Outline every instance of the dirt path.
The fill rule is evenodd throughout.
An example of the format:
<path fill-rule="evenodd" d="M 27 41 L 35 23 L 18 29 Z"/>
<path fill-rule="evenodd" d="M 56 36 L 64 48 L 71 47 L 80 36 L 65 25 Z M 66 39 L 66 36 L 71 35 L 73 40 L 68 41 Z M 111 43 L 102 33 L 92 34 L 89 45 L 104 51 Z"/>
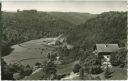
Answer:
<path fill-rule="evenodd" d="M 44 59 L 42 58 L 25 58 L 27 59 L 23 59 L 16 62 L 26 61 L 25 60 L 37 59 Z"/>

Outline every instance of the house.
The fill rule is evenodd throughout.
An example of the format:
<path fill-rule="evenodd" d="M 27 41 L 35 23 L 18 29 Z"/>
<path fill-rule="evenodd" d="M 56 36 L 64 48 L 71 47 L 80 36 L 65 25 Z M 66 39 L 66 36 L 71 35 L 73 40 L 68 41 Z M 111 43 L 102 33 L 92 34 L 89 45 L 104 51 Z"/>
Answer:
<path fill-rule="evenodd" d="M 100 57 L 105 57 L 103 58 L 107 60 L 105 61 L 109 61 L 111 57 L 111 53 L 116 51 L 120 49 L 118 45 L 119 44 L 96 44 L 93 49 L 94 50 L 93 53 L 99 57 L 102 56 Z"/>
<path fill-rule="evenodd" d="M 59 45 L 57 46 L 67 47 L 67 49 L 72 49 L 73 47 L 73 45 L 67 43 L 67 40 L 66 42 L 67 38 L 62 34 L 57 37 L 53 39 L 50 39 L 46 40 L 50 42 L 46 43 L 49 45 L 56 46 Z"/>
<path fill-rule="evenodd" d="M 50 45 L 54 45 L 52 46 L 62 44 L 66 39 L 63 34 L 59 35 L 58 37 L 52 38 L 47 38 L 48 43 L 46 44 Z"/>

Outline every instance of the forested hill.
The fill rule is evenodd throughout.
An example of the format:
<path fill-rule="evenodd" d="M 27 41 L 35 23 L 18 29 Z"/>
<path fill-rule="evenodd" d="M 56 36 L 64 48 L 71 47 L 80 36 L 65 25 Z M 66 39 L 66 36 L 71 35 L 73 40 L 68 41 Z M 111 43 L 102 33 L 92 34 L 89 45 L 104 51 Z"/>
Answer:
<path fill-rule="evenodd" d="M 78 13 L 71 13 L 66 14 L 66 12 L 61 13 L 59 12 L 54 13 L 50 12 L 39 12 L 35 10 L 22 10 L 24 11 L 12 12 L 3 12 L 3 26 L 4 24 L 3 31 L 3 39 L 7 42 L 14 44 L 19 43 L 30 40 L 35 39 L 37 39 L 43 37 L 54 37 L 60 35 L 62 33 L 66 33 L 76 26 L 76 24 L 75 23 L 71 23 L 71 21 L 75 22 L 79 22 L 79 24 L 88 19 L 93 17 L 95 16 L 89 16 L 94 14 Z M 72 16 L 73 17 L 69 17 L 67 16 Z M 87 18 L 83 17 L 86 16 L 87 16 Z M 65 15 L 60 15 L 63 14 Z M 81 14 L 81 16 L 79 15 Z M 58 16 L 60 17 L 57 17 Z M 85 19 L 82 19 L 83 18 Z"/>
<path fill-rule="evenodd" d="M 96 15 L 96 14 L 85 13 L 73 12 L 65 12 L 67 13 L 61 12 L 49 12 L 51 13 L 47 13 L 50 15 L 57 18 L 61 19 L 65 21 L 67 21 L 73 24 L 78 25 L 84 23 L 89 19 L 97 16 Z"/>
<path fill-rule="evenodd" d="M 73 44 L 76 45 L 81 45 L 81 47 L 88 48 L 93 47 L 94 44 L 99 43 L 117 43 L 121 46 L 125 46 L 123 45 L 126 44 L 127 34 L 126 35 L 127 27 L 127 13 L 125 12 L 105 12 L 101 14 L 94 18 L 87 20 L 87 22 L 84 22 L 86 23 L 80 25 L 72 31 L 71 32 L 69 35 L 68 40 L 68 42 Z"/>
<path fill-rule="evenodd" d="M 36 12 L 26 11 L 22 11 L 24 12 L 10 13 L 5 12 L 3 15 L 3 23 L 4 27 L 3 30 L 3 34 L 5 41 L 7 41 L 13 43 L 18 43 L 26 41 L 33 39 L 37 39 L 41 37 L 50 37 L 59 35 L 59 34 L 64 32 L 68 30 L 68 29 L 73 27 L 74 25 L 66 21 L 60 20 L 50 16 L 47 13 L 43 12 Z"/>

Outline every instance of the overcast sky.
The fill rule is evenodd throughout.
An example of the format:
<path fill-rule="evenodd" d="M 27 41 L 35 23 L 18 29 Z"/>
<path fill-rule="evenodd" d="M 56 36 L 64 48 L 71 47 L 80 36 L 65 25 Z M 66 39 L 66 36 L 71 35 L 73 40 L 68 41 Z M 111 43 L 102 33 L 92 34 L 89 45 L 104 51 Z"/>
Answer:
<path fill-rule="evenodd" d="M 32 1 L 14 0 L 16 1 L 12 0 L 6 0 L 2 2 L 2 10 L 9 11 L 16 11 L 18 9 L 24 10 L 23 9 L 29 10 L 32 9 L 36 9 L 40 11 L 51 11 L 66 12 L 86 12 L 90 13 L 97 14 L 104 12 L 111 11 L 126 11 L 127 7 L 127 2 L 125 1 L 118 1 L 120 0 L 116 1 L 81 1 L 75 0 L 73 1 L 69 0 L 71 1 L 67 0 L 59 0 L 61 1 L 55 0 L 48 0 L 50 1 L 46 0 L 40 1 L 41 0 L 36 1 L 32 0 L 34 1 L 30 0 Z"/>

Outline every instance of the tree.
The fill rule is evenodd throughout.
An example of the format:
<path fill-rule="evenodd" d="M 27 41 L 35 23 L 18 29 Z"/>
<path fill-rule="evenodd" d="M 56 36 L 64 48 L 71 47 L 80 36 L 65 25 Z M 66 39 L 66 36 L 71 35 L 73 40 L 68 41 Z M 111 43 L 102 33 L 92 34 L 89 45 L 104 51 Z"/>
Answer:
<path fill-rule="evenodd" d="M 1 59 L 1 79 L 4 80 L 14 80 L 13 75 L 10 71 L 9 73 L 9 67 L 6 63 L 2 57 Z"/>
<path fill-rule="evenodd" d="M 84 69 L 82 68 L 80 68 L 80 79 L 83 80 L 85 76 L 84 75 Z"/>
<path fill-rule="evenodd" d="M 75 64 L 74 69 L 73 67 L 73 72 L 76 73 L 78 73 L 81 67 L 79 64 Z"/>
<path fill-rule="evenodd" d="M 14 49 L 9 46 L 11 46 L 8 42 L 4 41 L 2 41 L 2 57 L 5 56 L 6 56 L 12 52 L 13 50 Z"/>
<path fill-rule="evenodd" d="M 80 59 L 80 64 L 84 67 L 86 72 L 90 74 L 98 74 L 102 72 L 102 70 L 100 66 L 101 66 L 101 62 L 97 57 L 95 54 L 93 54 L 91 50 L 86 50 L 88 51 L 84 52 L 84 56 Z"/>
<path fill-rule="evenodd" d="M 31 69 L 30 65 L 26 65 L 26 67 L 24 69 L 23 75 L 25 76 L 29 76 L 32 72 L 32 67 Z"/>
<path fill-rule="evenodd" d="M 52 62 L 54 61 L 49 61 L 44 65 L 43 72 L 44 72 L 43 79 L 51 79 L 49 80 L 55 79 L 57 70 L 56 69 L 56 65 Z"/>
<path fill-rule="evenodd" d="M 117 66 L 121 65 L 123 67 L 127 65 L 127 49 L 125 48 L 121 48 L 121 49 L 111 54 L 111 59 L 110 60 L 113 66 Z"/>

